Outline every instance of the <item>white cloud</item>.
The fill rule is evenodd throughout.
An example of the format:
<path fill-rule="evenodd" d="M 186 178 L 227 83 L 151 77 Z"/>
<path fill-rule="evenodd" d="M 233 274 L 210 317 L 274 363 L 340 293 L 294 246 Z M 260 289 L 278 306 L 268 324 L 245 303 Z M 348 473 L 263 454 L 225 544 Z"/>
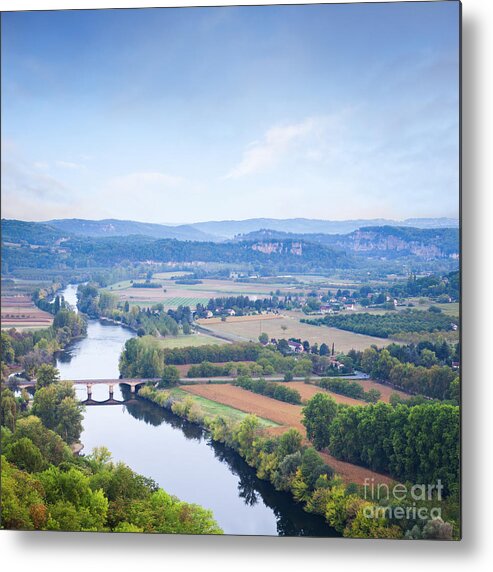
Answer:
<path fill-rule="evenodd" d="M 282 159 L 300 143 L 308 139 L 312 136 L 317 133 L 321 124 L 320 121 L 314 118 L 308 118 L 301 122 L 282 126 L 275 126 L 271 128 L 266 132 L 261 140 L 252 142 L 243 153 L 243 157 L 239 164 L 223 177 L 225 179 L 237 179 L 249 175 L 264 171 L 279 163 Z"/>
<path fill-rule="evenodd" d="M 59 160 L 55 162 L 56 166 L 67 169 L 79 169 L 84 167 L 84 166 L 78 163 L 60 160 Z"/>

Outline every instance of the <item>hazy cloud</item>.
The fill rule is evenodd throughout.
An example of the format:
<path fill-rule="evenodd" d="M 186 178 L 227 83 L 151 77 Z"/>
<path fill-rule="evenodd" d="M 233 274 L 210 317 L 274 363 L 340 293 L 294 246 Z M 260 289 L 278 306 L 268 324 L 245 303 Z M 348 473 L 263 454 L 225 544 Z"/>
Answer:
<path fill-rule="evenodd" d="M 244 152 L 240 163 L 227 174 L 223 179 L 236 179 L 248 175 L 256 174 L 272 167 L 279 163 L 288 152 L 292 150 L 295 146 L 317 131 L 318 121 L 313 118 L 308 118 L 301 122 L 282 126 L 275 126 L 266 131 L 266 132 L 261 140 L 250 143 Z"/>

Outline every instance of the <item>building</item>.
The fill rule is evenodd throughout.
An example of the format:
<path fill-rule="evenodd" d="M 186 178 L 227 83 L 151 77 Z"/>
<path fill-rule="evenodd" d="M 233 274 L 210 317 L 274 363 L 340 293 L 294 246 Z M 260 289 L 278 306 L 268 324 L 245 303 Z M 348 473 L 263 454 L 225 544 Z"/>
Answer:
<path fill-rule="evenodd" d="M 288 341 L 288 345 L 291 350 L 292 351 L 296 353 L 303 353 L 304 349 L 302 344 L 298 342 L 292 341 Z"/>

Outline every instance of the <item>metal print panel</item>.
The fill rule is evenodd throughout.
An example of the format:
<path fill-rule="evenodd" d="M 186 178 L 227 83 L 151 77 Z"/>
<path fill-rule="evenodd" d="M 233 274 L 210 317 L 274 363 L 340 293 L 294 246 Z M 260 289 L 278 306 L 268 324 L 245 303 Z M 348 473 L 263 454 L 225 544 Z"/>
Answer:
<path fill-rule="evenodd" d="M 16 530 L 342 537 L 348 538 L 460 540 L 460 513 L 460 2 L 422 2 L 19 12 L 2 13 L 2 245 L 1 350 L 2 528 Z"/>

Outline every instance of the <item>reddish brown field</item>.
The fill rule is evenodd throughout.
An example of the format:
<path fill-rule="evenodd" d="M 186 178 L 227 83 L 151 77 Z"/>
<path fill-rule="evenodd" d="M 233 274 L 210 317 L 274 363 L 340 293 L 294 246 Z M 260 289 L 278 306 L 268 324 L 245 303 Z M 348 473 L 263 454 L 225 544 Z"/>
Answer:
<path fill-rule="evenodd" d="M 367 402 L 349 397 L 337 394 L 319 387 L 299 381 L 294 381 L 292 382 L 281 382 L 290 387 L 299 391 L 303 401 L 308 400 L 316 394 L 321 392 L 329 394 L 335 399 L 337 403 L 342 403 L 350 405 L 367 405 Z M 392 393 L 397 393 L 403 398 L 409 398 L 410 396 L 401 391 L 395 390 L 390 387 L 370 380 L 366 381 L 362 381 L 356 380 L 357 383 L 362 386 L 365 391 L 367 391 L 372 388 L 380 391 L 381 397 L 379 401 L 388 403 Z"/>
<path fill-rule="evenodd" d="M 23 329 L 32 328 L 30 329 L 49 327 L 53 320 L 53 316 L 50 314 L 41 310 L 34 305 L 30 297 L 21 295 L 16 296 L 2 296 L 1 301 L 1 320 L 2 328 L 8 329 L 13 327 Z"/>
<path fill-rule="evenodd" d="M 380 401 L 387 403 L 389 402 L 389 399 L 392 394 L 395 393 L 399 394 L 401 398 L 408 399 L 410 395 L 386 385 L 370 380 L 356 380 L 364 389 L 366 392 L 370 389 L 374 389 L 378 390 L 381 394 Z"/>
<path fill-rule="evenodd" d="M 321 388 L 316 386 L 299 381 L 294 381 L 292 382 L 279 382 L 293 389 L 296 389 L 300 394 L 303 401 L 306 401 L 312 398 L 316 393 L 325 393 L 330 395 L 338 403 L 350 405 L 367 405 L 367 402 L 338 394 Z"/>
<path fill-rule="evenodd" d="M 301 422 L 301 406 L 293 405 L 250 392 L 228 384 L 220 385 L 209 384 L 207 385 L 181 386 L 180 389 L 235 408 L 245 412 L 269 419 L 281 425 L 281 427 L 269 428 L 269 434 L 280 435 L 290 427 L 294 427 L 306 436 L 305 428 Z M 392 478 L 380 474 L 365 468 L 338 460 L 327 453 L 321 453 L 324 459 L 345 482 L 364 483 L 366 479 L 374 479 L 374 483 L 392 483 Z"/>
<path fill-rule="evenodd" d="M 229 384 L 207 384 L 205 385 L 179 386 L 183 390 L 235 408 L 248 413 L 253 413 L 261 417 L 269 419 L 281 425 L 295 427 L 303 432 L 304 428 L 301 422 L 301 406 L 294 405 L 286 403 L 264 396 L 257 394 Z"/>

